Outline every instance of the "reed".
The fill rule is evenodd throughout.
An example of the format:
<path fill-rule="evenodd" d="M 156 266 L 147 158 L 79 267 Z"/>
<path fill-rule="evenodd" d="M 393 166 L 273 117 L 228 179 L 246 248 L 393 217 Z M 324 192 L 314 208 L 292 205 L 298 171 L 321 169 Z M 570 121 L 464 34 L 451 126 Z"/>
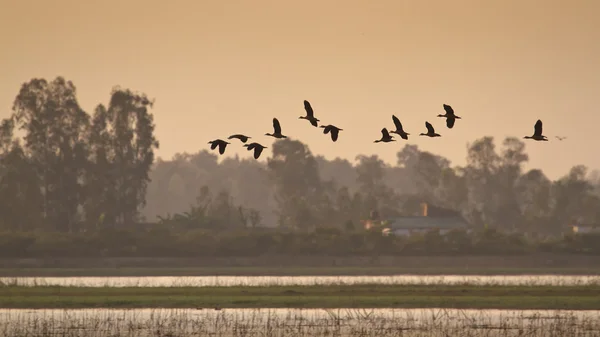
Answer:
<path fill-rule="evenodd" d="M 320 336 L 402 336 L 406 337 L 427 336 L 503 337 L 514 336 L 544 337 L 549 336 L 597 336 L 600 332 L 599 312 L 536 311 L 492 311 L 425 309 L 403 310 L 393 309 L 362 309 L 309 310 L 289 309 L 244 309 L 202 310 L 162 309 L 119 310 L 96 309 L 78 310 L 0 310 L 0 336 L 79 336 L 84 337 L 107 336 L 172 336 L 286 336 L 297 337 Z"/>

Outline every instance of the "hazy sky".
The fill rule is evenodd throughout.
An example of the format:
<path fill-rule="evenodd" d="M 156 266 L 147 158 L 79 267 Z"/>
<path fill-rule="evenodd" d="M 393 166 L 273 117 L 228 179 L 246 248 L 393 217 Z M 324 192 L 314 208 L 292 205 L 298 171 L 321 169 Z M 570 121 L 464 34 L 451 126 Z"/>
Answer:
<path fill-rule="evenodd" d="M 527 141 L 531 167 L 541 168 L 554 179 L 577 163 L 600 169 L 595 130 L 600 123 L 597 99 L 600 93 L 600 0 L 412 0 L 287 1 L 283 0 L 135 1 L 0 0 L 0 117 L 8 116 L 21 84 L 37 76 L 51 80 L 60 75 L 76 84 L 81 106 L 90 113 L 97 103 L 108 103 L 110 89 L 116 85 L 143 92 L 156 99 L 155 110 L 156 133 L 161 145 L 158 155 L 166 159 L 178 152 L 195 152 L 208 146 L 207 141 L 243 132 L 268 147 L 274 141 L 263 133 L 272 132 L 272 118 L 278 116 L 285 134 L 307 143 L 314 154 L 353 159 L 358 154 L 377 154 L 390 163 L 396 163 L 396 152 L 403 147 L 404 141 L 374 144 L 382 127 L 392 127 L 391 113 L 397 115 L 411 135 L 408 142 L 429 151 L 446 156 L 455 164 L 464 165 L 467 142 L 486 135 L 494 136 L 499 144 L 503 137 L 532 135 L 534 122 L 541 117 L 549 142 Z M 318 118 L 343 129 L 337 143 L 297 117 L 304 114 L 303 99 L 310 100 Z M 450 131 L 436 114 L 443 113 L 442 103 L 451 104 L 462 119 Z M 419 137 L 427 120 L 432 123 L 442 138 Z M 225 153 L 252 156 L 235 140 Z M 560 143 L 554 135 L 569 137 Z"/>

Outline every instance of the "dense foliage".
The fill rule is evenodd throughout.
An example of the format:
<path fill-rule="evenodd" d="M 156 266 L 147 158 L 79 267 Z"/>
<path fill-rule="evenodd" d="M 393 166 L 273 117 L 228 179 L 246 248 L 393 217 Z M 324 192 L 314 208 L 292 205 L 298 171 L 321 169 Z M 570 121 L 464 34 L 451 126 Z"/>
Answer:
<path fill-rule="evenodd" d="M 92 116 L 82 110 L 77 101 L 75 85 L 59 76 L 51 82 L 41 79 L 34 79 L 22 85 L 21 89 L 15 100 L 12 115 L 1 122 L 0 135 L 0 225 L 7 229 L 23 231 L 37 229 L 65 232 L 78 232 L 99 226 L 129 224 L 137 220 L 141 209 L 144 205 L 150 169 L 154 161 L 154 150 L 159 147 L 154 135 L 153 115 L 147 110 L 153 105 L 146 97 L 120 88 L 113 89 L 108 107 L 99 104 Z M 19 131 L 25 134 L 20 138 L 15 136 Z"/>

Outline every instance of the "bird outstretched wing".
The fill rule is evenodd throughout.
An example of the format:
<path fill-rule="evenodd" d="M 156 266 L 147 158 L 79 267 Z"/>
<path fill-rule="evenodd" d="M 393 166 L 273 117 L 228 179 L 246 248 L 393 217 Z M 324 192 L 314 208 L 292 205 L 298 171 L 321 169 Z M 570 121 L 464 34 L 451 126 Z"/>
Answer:
<path fill-rule="evenodd" d="M 443 103 L 443 107 L 447 114 L 450 115 L 454 115 L 454 111 L 452 107 L 450 105 L 444 104 Z"/>
<path fill-rule="evenodd" d="M 425 122 L 426 127 L 428 131 L 428 133 L 435 133 L 435 131 L 433 127 L 429 122 Z"/>
<path fill-rule="evenodd" d="M 264 148 L 262 147 L 255 147 L 254 152 L 254 158 L 257 159 L 259 158 Z"/>
<path fill-rule="evenodd" d="M 281 127 L 279 122 L 277 118 L 273 118 L 273 123 L 274 133 L 277 134 L 281 133 Z"/>
<path fill-rule="evenodd" d="M 333 142 L 336 142 L 338 138 L 339 130 L 337 129 L 332 129 L 331 132 L 331 138 Z"/>
<path fill-rule="evenodd" d="M 381 131 L 382 134 L 384 138 L 389 138 L 390 136 L 388 130 L 385 128 L 384 127 Z"/>
<path fill-rule="evenodd" d="M 219 152 L 220 154 L 224 154 L 227 144 L 228 143 L 222 142 L 220 142 L 219 145 Z"/>
<path fill-rule="evenodd" d="M 456 119 L 452 117 L 450 117 L 446 119 L 446 123 L 448 128 L 453 128 Z"/>
<path fill-rule="evenodd" d="M 397 131 L 403 131 L 403 127 L 399 119 L 394 115 L 392 115 L 392 118 Z"/>
<path fill-rule="evenodd" d="M 534 135 L 537 136 L 541 136 L 543 131 L 543 125 L 541 120 L 537 120 L 534 127 Z"/>
<path fill-rule="evenodd" d="M 229 136 L 228 139 L 232 139 L 236 138 L 245 143 L 250 137 L 240 134 L 236 134 Z"/>
<path fill-rule="evenodd" d="M 306 111 L 308 117 L 313 117 L 313 115 L 314 113 L 310 103 L 306 100 L 304 100 L 304 107 Z"/>

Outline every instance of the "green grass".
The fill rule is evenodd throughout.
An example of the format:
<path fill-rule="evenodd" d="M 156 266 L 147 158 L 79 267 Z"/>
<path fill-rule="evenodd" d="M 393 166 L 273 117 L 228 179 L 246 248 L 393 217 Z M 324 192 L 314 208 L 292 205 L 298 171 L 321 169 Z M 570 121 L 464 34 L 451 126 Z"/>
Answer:
<path fill-rule="evenodd" d="M 413 274 L 420 275 L 537 275 L 544 274 L 567 275 L 600 275 L 600 268 L 462 268 L 458 267 L 442 268 L 433 268 L 429 267 L 419 268 L 381 267 L 190 267 L 168 268 L 123 267 L 119 268 L 0 268 L 0 277 L 22 277 L 31 276 L 35 277 L 54 276 L 134 276 L 217 276 L 293 276 L 318 275 L 339 276 L 343 275 L 383 275 Z"/>
<path fill-rule="evenodd" d="M 346 308 L 359 307 L 382 308 L 428 308 L 432 307 L 486 309 L 560 309 L 583 310 L 600 309 L 600 286 L 479 286 L 457 285 L 439 286 L 417 285 L 356 285 L 344 286 L 280 286 L 258 287 L 166 287 L 146 288 L 134 287 L 128 288 L 38 287 L 0 286 L 0 307 L 5 308 L 193 308 L 279 308 L 284 307 L 307 308 Z"/>

